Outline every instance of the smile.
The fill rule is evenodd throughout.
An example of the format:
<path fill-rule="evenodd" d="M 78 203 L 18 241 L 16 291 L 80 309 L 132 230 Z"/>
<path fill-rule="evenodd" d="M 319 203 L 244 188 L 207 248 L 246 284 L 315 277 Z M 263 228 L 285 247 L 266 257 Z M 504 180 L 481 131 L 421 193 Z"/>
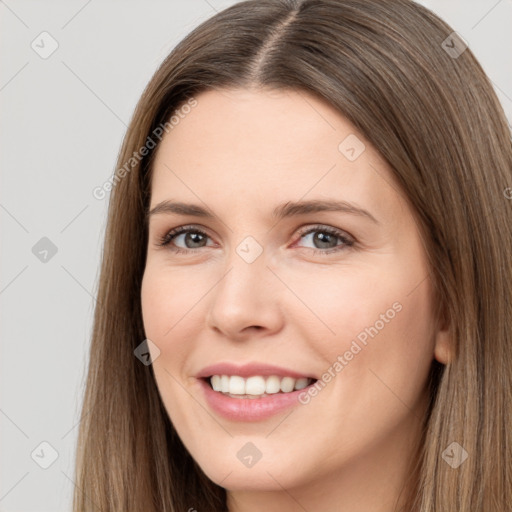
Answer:
<path fill-rule="evenodd" d="M 302 405 L 298 398 L 300 394 L 308 391 L 318 380 L 310 378 L 299 378 L 272 376 L 267 377 L 255 376 L 245 378 L 235 375 L 214 375 L 210 377 L 196 379 L 201 388 L 206 402 L 212 411 L 231 421 L 262 421 L 278 413 L 295 406 Z"/>
<path fill-rule="evenodd" d="M 251 376 L 246 378 L 236 375 L 212 375 L 209 380 L 213 390 L 227 395 L 234 398 L 252 398 L 263 397 L 278 393 L 288 393 L 305 388 L 312 383 L 314 379 L 304 377 L 296 379 L 288 376 L 282 377 L 274 375 L 266 377 L 260 376 Z"/>

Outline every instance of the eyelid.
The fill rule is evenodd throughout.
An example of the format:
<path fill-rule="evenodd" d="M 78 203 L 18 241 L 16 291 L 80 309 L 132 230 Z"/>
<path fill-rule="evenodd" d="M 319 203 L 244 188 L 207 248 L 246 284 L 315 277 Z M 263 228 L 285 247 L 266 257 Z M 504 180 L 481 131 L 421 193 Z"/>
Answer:
<path fill-rule="evenodd" d="M 194 224 L 184 224 L 176 227 L 165 231 L 163 236 L 157 236 L 157 246 L 164 246 L 166 245 L 165 241 L 173 239 L 181 234 L 185 234 L 189 232 L 197 232 L 202 234 L 212 239 L 214 238 L 208 233 L 208 229 L 200 225 Z M 194 251 L 194 249 L 187 249 L 191 251 Z"/>
<path fill-rule="evenodd" d="M 325 224 L 307 224 L 305 228 L 299 228 L 298 233 L 300 237 L 315 231 L 322 231 L 327 232 L 348 240 L 355 243 L 356 239 L 349 233 L 346 230 Z"/>
<path fill-rule="evenodd" d="M 357 241 L 352 235 L 343 229 L 334 227 L 326 224 L 307 224 L 303 227 L 298 228 L 298 239 L 292 245 L 292 246 L 301 240 L 304 236 L 316 231 L 330 234 L 337 237 L 343 243 L 331 248 L 326 249 L 306 248 L 316 254 L 319 253 L 324 255 L 335 252 L 339 252 L 345 249 L 352 247 Z M 197 224 L 186 224 L 168 230 L 163 236 L 159 236 L 156 245 L 160 247 L 165 247 L 169 246 L 168 249 L 175 253 L 189 254 L 196 253 L 201 249 L 211 246 L 190 249 L 170 246 L 171 242 L 178 236 L 192 232 L 197 232 L 211 239 L 214 239 L 209 234 L 207 228 Z"/>

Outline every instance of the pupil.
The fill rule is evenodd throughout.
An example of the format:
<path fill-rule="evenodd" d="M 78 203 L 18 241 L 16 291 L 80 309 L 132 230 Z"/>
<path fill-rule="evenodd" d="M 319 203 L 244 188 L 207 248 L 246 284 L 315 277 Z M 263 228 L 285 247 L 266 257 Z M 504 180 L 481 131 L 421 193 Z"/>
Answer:
<path fill-rule="evenodd" d="M 192 239 L 192 243 L 201 242 L 202 235 L 199 233 L 189 233 L 187 234 L 190 240 L 191 237 Z"/>
<path fill-rule="evenodd" d="M 328 233 L 322 232 L 317 232 L 314 237 L 314 241 L 322 248 L 336 247 L 336 245 L 334 236 Z M 201 244 L 204 240 L 203 241 L 203 236 L 199 233 L 188 233 L 187 236 L 189 240 L 192 239 L 192 244 L 197 243 Z M 331 243 L 334 242 L 334 245 Z"/>
<path fill-rule="evenodd" d="M 314 241 L 319 244 L 321 248 L 326 248 L 333 247 L 337 244 L 331 245 L 329 245 L 328 238 L 334 238 L 332 234 L 320 232 L 314 236 Z M 331 242 L 333 241 L 332 239 Z"/>

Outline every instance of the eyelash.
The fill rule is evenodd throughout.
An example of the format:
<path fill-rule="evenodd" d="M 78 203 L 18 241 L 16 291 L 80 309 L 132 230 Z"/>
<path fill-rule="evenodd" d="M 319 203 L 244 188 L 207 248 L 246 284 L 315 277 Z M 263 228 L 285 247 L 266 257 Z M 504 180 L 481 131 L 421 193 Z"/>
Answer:
<path fill-rule="evenodd" d="M 314 254 L 319 254 L 324 255 L 345 250 L 355 244 L 354 240 L 346 236 L 344 232 L 334 228 L 322 225 L 316 225 L 300 233 L 300 237 L 316 232 L 326 233 L 338 237 L 344 244 L 328 249 L 311 249 Z M 171 247 L 170 244 L 174 238 L 183 233 L 197 233 L 209 238 L 210 238 L 208 234 L 194 226 L 181 226 L 168 231 L 163 237 L 159 237 L 157 244 L 159 246 L 168 246 L 168 249 L 177 254 L 187 254 L 195 252 L 200 249 L 184 249 L 177 247 Z"/>

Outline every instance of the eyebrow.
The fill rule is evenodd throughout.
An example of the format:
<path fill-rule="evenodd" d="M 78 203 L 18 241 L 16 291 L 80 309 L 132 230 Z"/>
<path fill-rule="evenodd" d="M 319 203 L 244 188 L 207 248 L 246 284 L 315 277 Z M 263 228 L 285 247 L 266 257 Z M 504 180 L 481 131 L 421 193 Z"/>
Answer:
<path fill-rule="evenodd" d="M 329 200 L 310 200 L 294 202 L 289 201 L 277 206 L 272 213 L 272 218 L 279 220 L 289 217 L 327 211 L 347 213 L 364 217 L 369 219 L 375 223 L 380 224 L 378 220 L 367 210 L 347 201 Z M 158 204 L 147 213 L 147 221 L 151 217 L 158 214 L 172 214 L 193 216 L 203 218 L 212 219 L 216 216 L 205 208 L 199 205 L 180 202 L 175 202 L 168 200 L 164 200 Z"/>

